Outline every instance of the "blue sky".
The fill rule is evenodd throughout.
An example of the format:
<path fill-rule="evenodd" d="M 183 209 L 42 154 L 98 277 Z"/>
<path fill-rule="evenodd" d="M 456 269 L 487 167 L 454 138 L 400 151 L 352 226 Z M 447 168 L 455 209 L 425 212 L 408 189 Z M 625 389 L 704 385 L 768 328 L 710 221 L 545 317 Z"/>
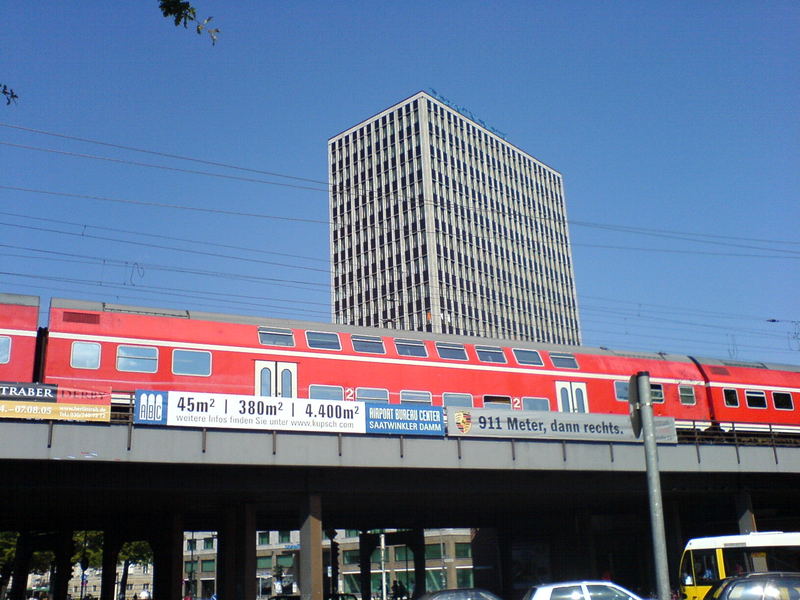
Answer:
<path fill-rule="evenodd" d="M 42 296 L 45 309 L 51 296 L 153 306 L 329 321 L 326 139 L 417 91 L 433 88 L 503 132 L 510 141 L 564 175 L 584 344 L 800 365 L 800 68 L 800 4 L 794 1 L 746 2 L 292 2 L 195 0 L 195 7 L 222 29 L 217 45 L 161 17 L 156 0 L 69 3 L 45 0 L 36 4 L 5 2 L 0 79 L 20 96 L 16 104 L 0 110 L 0 291 Z"/>

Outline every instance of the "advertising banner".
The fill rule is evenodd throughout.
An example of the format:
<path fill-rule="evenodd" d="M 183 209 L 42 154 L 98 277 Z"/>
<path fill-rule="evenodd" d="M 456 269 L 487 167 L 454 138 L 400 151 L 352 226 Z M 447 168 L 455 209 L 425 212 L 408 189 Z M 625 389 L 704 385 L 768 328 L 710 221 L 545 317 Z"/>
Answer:
<path fill-rule="evenodd" d="M 362 434 L 366 433 L 408 435 L 445 436 L 443 408 L 409 403 L 396 405 L 350 401 L 335 401 L 170 391 L 137 390 L 135 400 L 134 424 L 143 424 L 203 428 L 276 430 L 281 431 L 301 431 Z"/>
<path fill-rule="evenodd" d="M 520 411 L 489 409 L 478 409 L 459 407 L 447 407 L 448 420 L 447 435 L 466 437 L 490 437 L 592 441 L 601 441 L 641 443 L 642 439 L 635 437 L 629 415 L 594 414 L 534 411 Z M 678 443 L 674 419 L 666 417 L 655 417 L 656 441 L 660 443 Z"/>
<path fill-rule="evenodd" d="M 111 387 L 98 387 L 93 389 L 47 384 L 4 382 L 0 382 L 0 418 L 95 422 L 110 422 Z"/>
<path fill-rule="evenodd" d="M 396 405 L 372 403 L 366 403 L 367 409 L 367 433 L 405 435 L 445 436 L 445 425 L 444 412 L 442 408 L 408 403 Z"/>
<path fill-rule="evenodd" d="M 365 408 L 363 402 L 307 400 L 289 398 L 169 391 L 136 390 L 134 423 L 201 428 L 249 429 L 343 433 L 363 433 L 365 429 Z"/>

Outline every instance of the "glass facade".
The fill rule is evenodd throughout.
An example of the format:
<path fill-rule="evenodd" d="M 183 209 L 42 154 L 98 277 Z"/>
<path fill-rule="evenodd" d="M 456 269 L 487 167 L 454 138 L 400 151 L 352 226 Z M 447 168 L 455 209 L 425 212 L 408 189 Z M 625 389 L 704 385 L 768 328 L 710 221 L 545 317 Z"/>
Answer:
<path fill-rule="evenodd" d="M 421 92 L 329 140 L 329 161 L 333 318 L 336 323 L 569 344 L 581 343 L 562 179 L 560 174 L 426 93 Z"/>

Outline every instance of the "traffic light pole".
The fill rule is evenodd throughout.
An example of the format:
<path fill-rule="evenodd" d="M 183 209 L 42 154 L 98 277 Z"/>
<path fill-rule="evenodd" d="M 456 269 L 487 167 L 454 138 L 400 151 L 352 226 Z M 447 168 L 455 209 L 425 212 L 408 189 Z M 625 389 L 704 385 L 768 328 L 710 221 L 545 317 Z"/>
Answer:
<path fill-rule="evenodd" d="M 631 411 L 635 429 L 637 425 L 632 412 L 637 411 L 640 420 L 644 443 L 650 512 L 652 541 L 653 545 L 657 588 L 659 600 L 670 600 L 671 596 L 669 581 L 662 498 L 658 462 L 658 453 L 656 441 L 649 372 L 639 372 L 632 379 L 636 379 L 636 392 L 630 394 L 632 402 Z M 634 392 L 634 385 L 629 385 L 629 391 Z"/>

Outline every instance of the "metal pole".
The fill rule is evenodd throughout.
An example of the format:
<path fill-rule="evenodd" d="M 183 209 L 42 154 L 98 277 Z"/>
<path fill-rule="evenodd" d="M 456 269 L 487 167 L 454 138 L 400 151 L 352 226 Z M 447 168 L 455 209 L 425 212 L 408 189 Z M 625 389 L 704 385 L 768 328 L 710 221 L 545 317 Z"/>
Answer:
<path fill-rule="evenodd" d="M 386 548 L 385 543 L 385 534 L 381 532 L 380 537 L 380 550 L 381 578 L 381 596 L 382 600 L 386 600 L 386 569 L 385 552 Z"/>
<path fill-rule="evenodd" d="M 656 581 L 659 600 L 670 600 L 671 596 L 669 581 L 662 498 L 658 462 L 658 453 L 655 435 L 649 372 L 640 372 L 637 377 L 638 385 L 639 408 L 641 417 L 645 451 L 651 522 L 651 527 L 656 573 Z"/>

